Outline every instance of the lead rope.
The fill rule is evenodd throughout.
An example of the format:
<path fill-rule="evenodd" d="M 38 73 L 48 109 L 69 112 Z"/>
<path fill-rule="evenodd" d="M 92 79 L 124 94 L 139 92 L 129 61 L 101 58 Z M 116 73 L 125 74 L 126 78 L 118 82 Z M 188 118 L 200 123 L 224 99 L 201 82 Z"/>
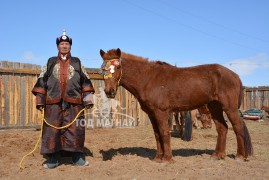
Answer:
<path fill-rule="evenodd" d="M 45 113 L 43 108 L 42 111 L 42 116 L 41 129 L 39 137 L 37 141 L 33 150 L 27 154 L 23 156 L 21 160 L 19 165 L 20 169 L 24 169 L 24 166 L 23 168 L 22 164 L 24 160 L 24 158 L 25 158 L 30 155 L 33 154 L 33 153 L 37 148 L 41 138 L 42 137 L 43 129 L 44 122 L 49 126 L 59 130 L 59 129 L 63 129 L 68 127 L 72 125 L 80 115 L 80 114 L 87 109 L 83 108 L 70 123 L 66 125 L 61 127 L 57 127 L 47 122 L 47 121 L 44 116 L 45 116 Z"/>

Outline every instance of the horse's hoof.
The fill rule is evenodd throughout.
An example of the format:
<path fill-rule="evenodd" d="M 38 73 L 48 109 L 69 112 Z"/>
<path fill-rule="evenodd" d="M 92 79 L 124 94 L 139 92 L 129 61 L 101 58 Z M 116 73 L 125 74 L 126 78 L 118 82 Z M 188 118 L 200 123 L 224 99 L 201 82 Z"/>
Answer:
<path fill-rule="evenodd" d="M 246 158 L 241 155 L 236 155 L 235 160 L 238 162 L 246 162 L 248 160 Z"/>
<path fill-rule="evenodd" d="M 167 162 L 172 163 L 175 161 L 171 158 L 173 157 L 169 155 L 170 156 L 164 156 L 162 160 L 164 161 L 162 162 Z"/>
<path fill-rule="evenodd" d="M 210 158 L 212 160 L 221 160 L 217 157 L 219 156 L 211 155 Z"/>
<path fill-rule="evenodd" d="M 175 160 L 171 158 L 170 160 L 164 160 L 162 161 L 166 162 L 170 164 L 174 164 L 176 161 Z"/>
<path fill-rule="evenodd" d="M 210 159 L 214 160 L 218 160 L 225 159 L 226 155 L 222 153 L 213 153 L 210 158 Z"/>
<path fill-rule="evenodd" d="M 158 163 L 162 163 L 164 161 L 160 158 L 156 157 L 152 160 Z"/>

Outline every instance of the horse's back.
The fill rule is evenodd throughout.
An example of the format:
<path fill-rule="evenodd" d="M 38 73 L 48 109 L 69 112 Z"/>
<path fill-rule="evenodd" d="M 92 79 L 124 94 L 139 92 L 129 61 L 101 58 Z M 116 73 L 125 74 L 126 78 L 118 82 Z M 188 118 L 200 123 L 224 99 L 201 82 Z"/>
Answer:
<path fill-rule="evenodd" d="M 149 82 L 147 82 L 147 87 L 145 93 L 145 99 L 150 102 L 156 102 L 152 104 L 154 104 L 162 109 L 167 109 L 168 107 L 176 110 L 177 109 L 182 111 L 187 110 L 195 109 L 214 100 L 219 101 L 225 101 L 226 96 L 230 99 L 239 99 L 241 87 L 241 82 L 238 76 L 233 72 L 227 68 L 218 64 L 212 64 L 202 65 L 184 68 L 179 68 L 171 66 L 158 64 L 154 70 L 150 73 L 151 77 Z"/>
<path fill-rule="evenodd" d="M 212 81 L 213 95 L 214 100 L 220 101 L 222 105 L 226 109 L 230 108 L 234 108 L 235 109 L 240 107 L 242 98 L 242 92 L 243 88 L 242 87 L 242 83 L 238 75 L 229 69 L 225 67 L 218 64 L 212 64 L 210 65 L 206 66 L 209 72 L 209 77 Z"/>
<path fill-rule="evenodd" d="M 190 89 L 186 87 L 191 87 L 194 89 L 189 92 L 195 92 L 196 94 L 192 93 L 191 96 L 194 97 L 198 97 L 195 99 L 205 99 L 204 102 L 209 101 L 206 104 L 212 101 L 220 101 L 224 106 L 228 106 L 233 103 L 236 108 L 240 107 L 242 95 L 242 84 L 240 79 L 238 75 L 229 69 L 221 65 L 217 64 L 205 64 L 207 65 L 202 65 L 186 68 L 182 68 L 178 70 L 181 71 L 189 76 L 184 83 L 186 84 L 185 88 Z M 199 102 L 199 100 L 196 101 Z M 189 98 L 192 99 L 194 98 Z"/>

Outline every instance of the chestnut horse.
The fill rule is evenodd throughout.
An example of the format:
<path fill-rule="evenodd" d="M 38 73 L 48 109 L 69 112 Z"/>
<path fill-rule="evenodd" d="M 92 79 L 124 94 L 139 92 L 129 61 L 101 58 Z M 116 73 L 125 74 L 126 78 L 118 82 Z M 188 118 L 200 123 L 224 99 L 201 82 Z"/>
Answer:
<path fill-rule="evenodd" d="M 263 106 L 262 105 L 261 110 L 263 110 L 269 114 L 269 107 L 265 106 Z"/>
<path fill-rule="evenodd" d="M 174 130 L 179 133 L 179 138 L 180 136 L 182 140 L 186 141 L 190 141 L 193 139 L 192 132 L 192 127 L 195 126 L 195 119 L 192 114 L 192 112 L 188 111 L 181 111 L 179 112 L 175 112 L 169 115 L 168 126 L 169 124 L 169 129 L 172 130 L 173 122 L 173 117 L 174 115 L 176 126 L 176 127 Z"/>
<path fill-rule="evenodd" d="M 174 113 L 173 114 L 175 118 L 176 127 L 176 131 L 178 131 L 181 138 L 186 141 L 190 141 L 193 139 L 192 130 L 193 127 L 198 128 L 196 117 L 196 110 L 194 110 L 189 113 L 188 111 L 182 111 Z M 206 104 L 197 109 L 197 110 L 199 113 L 201 122 L 203 127 L 201 128 L 204 129 L 211 128 L 212 126 L 211 119 L 211 115 L 209 110 Z M 168 124 L 169 122 L 169 127 L 171 130 L 172 124 L 172 120 L 173 118 L 170 114 Z M 179 119 L 180 116 L 180 121 Z"/>
<path fill-rule="evenodd" d="M 214 159 L 224 159 L 226 156 L 225 150 L 228 127 L 223 116 L 223 111 L 226 113 L 233 127 L 237 141 L 237 150 L 236 159 L 242 160 L 246 160 L 248 156 L 253 154 L 252 144 L 248 130 L 243 120 L 241 120 L 238 114 L 238 108 L 240 107 L 242 95 L 242 84 L 237 74 L 226 68 L 217 64 L 202 65 L 185 68 L 178 68 L 164 62 L 158 61 L 149 62 L 148 59 L 125 53 L 119 49 L 112 49 L 106 52 L 101 49 L 100 54 L 104 62 L 102 66 L 105 82 L 105 88 L 104 90 L 108 98 L 114 98 L 120 85 L 122 86 L 135 96 L 139 102 L 143 111 L 147 113 L 151 121 L 157 144 L 157 152 L 154 160 L 158 162 L 168 161 L 172 161 L 172 153 L 170 141 L 170 133 L 168 123 L 169 114 L 173 112 L 193 110 L 207 104 L 215 124 L 218 135 L 216 147 L 214 153 L 210 156 Z"/>
<path fill-rule="evenodd" d="M 201 128 L 205 129 L 210 128 L 212 127 L 211 116 L 210 111 L 207 106 L 208 105 L 205 105 L 203 106 L 199 108 L 198 107 L 198 111 L 200 115 L 200 120 L 202 124 L 203 127 Z"/>

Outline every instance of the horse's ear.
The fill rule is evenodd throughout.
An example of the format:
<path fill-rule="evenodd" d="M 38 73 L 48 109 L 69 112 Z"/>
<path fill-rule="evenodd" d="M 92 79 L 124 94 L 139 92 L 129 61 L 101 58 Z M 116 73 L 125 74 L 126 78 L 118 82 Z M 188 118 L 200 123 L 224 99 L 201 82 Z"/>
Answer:
<path fill-rule="evenodd" d="M 101 49 L 100 50 L 100 54 L 102 58 L 105 53 L 102 49 Z"/>
<path fill-rule="evenodd" d="M 121 51 L 118 47 L 117 49 L 116 52 L 117 50 L 117 54 L 120 58 L 121 56 Z"/>

